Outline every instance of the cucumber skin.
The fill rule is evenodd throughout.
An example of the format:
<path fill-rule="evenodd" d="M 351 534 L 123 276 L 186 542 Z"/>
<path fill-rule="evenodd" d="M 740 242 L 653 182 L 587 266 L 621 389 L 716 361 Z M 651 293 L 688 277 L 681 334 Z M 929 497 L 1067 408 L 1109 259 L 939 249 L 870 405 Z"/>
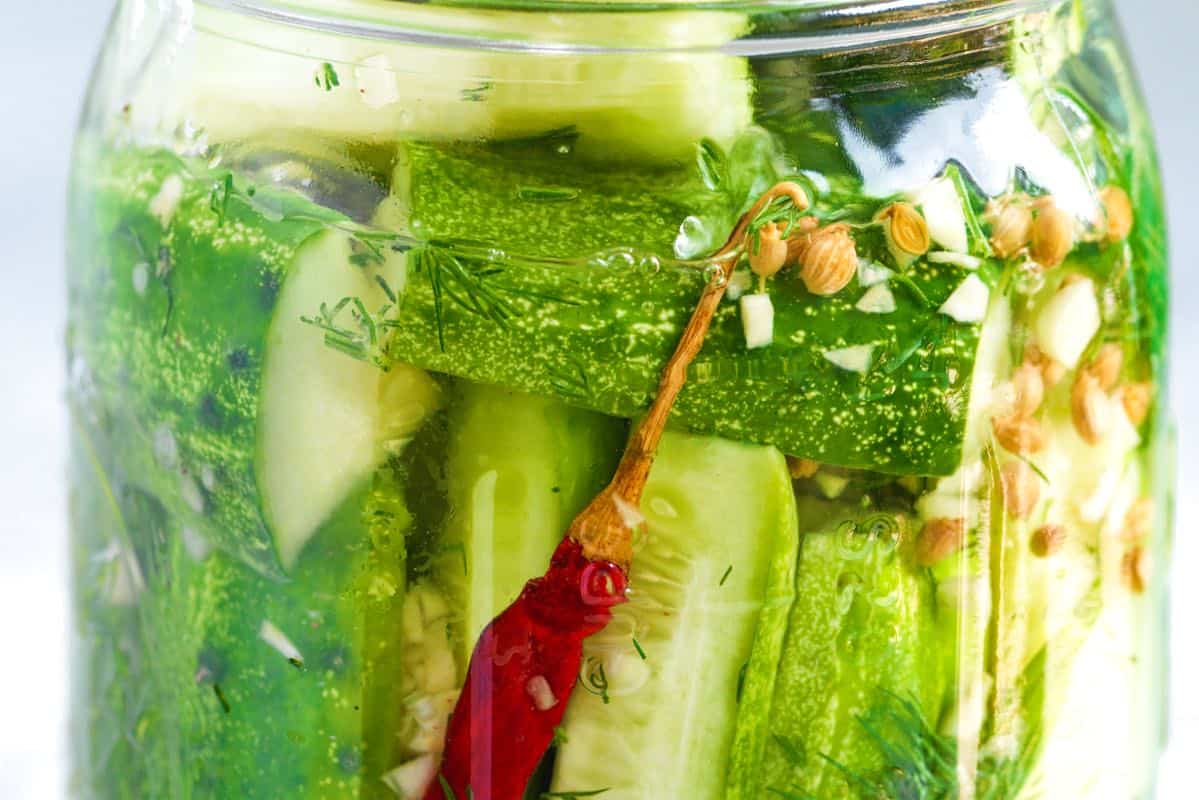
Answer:
<path fill-rule="evenodd" d="M 784 452 L 831 464 L 901 474 L 951 474 L 960 461 L 978 329 L 922 309 L 901 289 L 896 289 L 897 311 L 888 315 L 866 315 L 852 308 L 859 292 L 852 287 L 843 297 L 815 298 L 795 282 L 776 279 L 771 294 L 775 310 L 774 345 L 760 350 L 746 350 L 736 303 L 722 303 L 671 415 L 673 428 L 775 446 Z M 670 356 L 706 281 L 698 270 L 665 268 L 654 274 L 615 267 L 523 264 L 506 268 L 506 281 L 521 288 L 510 297 L 516 315 L 502 324 L 449 305 L 440 314 L 446 350 L 438 344 L 438 315 L 427 275 L 411 270 L 390 347 L 393 358 L 427 369 L 545 395 L 616 416 L 635 417 L 649 406 L 663 365 Z M 825 351 L 853 344 L 876 343 L 876 353 L 894 362 L 917 339 L 925 342 L 891 373 L 885 364 L 861 376 L 841 370 L 823 357 Z M 943 301 L 961 279 L 952 268 L 921 262 L 909 275 L 935 304 Z"/>
<path fill-rule="evenodd" d="M 843 772 L 821 757 L 821 753 L 859 774 L 870 774 L 884 766 L 883 755 L 858 720 L 878 702 L 880 688 L 917 701 L 927 719 L 938 719 L 948 679 L 939 659 L 926 659 L 928 643 L 935 640 L 936 620 L 930 580 L 908 569 L 894 545 L 882 545 L 880 540 L 862 542 L 861 549 L 844 549 L 838 539 L 847 530 L 865 531 L 890 515 L 868 516 L 846 507 L 840 525 L 803 533 L 795 592 L 796 600 L 788 615 L 783 653 L 776 666 L 765 663 L 763 669 L 776 670 L 773 695 L 766 704 L 752 708 L 743 704 L 737 748 L 726 796 L 730 800 L 757 800 L 773 790 L 829 800 L 855 797 Z M 855 565 L 861 582 L 857 598 L 845 604 L 842 580 Z M 791 762 L 776 737 L 799 743 L 805 759 L 802 767 Z M 766 747 L 749 747 L 742 737 L 757 727 L 766 740 Z M 758 674 L 747 674 L 745 685 L 751 688 L 764 679 Z M 852 637 L 853 647 L 848 656 L 842 648 L 843 637 Z M 874 601 L 889 597 L 900 598 L 891 608 Z"/>
<path fill-rule="evenodd" d="M 263 190 L 258 196 L 261 206 L 303 210 L 273 221 L 232 193 L 222 223 L 210 204 L 222 204 L 221 182 L 212 175 L 188 175 L 188 165 L 167 152 L 131 151 L 94 159 L 82 171 L 73 228 L 70 352 L 74 367 L 84 378 L 75 385 L 77 414 L 90 419 L 101 449 L 115 454 L 124 479 L 159 497 L 170 513 L 203 533 L 216 546 L 266 575 L 283 576 L 271 534 L 266 525 L 254 467 L 260 373 L 267 332 L 277 293 L 298 246 L 339 218 L 326 210 Z M 183 178 L 183 196 L 167 226 L 149 210 L 150 203 L 170 175 Z"/>

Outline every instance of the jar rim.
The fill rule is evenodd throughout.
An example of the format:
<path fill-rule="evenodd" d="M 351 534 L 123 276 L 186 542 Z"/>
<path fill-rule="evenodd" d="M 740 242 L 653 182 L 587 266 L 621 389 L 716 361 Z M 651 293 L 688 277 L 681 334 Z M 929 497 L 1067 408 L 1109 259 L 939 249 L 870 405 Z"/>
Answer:
<path fill-rule="evenodd" d="M 862 50 L 878 46 L 965 32 L 1001 24 L 1023 14 L 1049 11 L 1069 0 L 435 0 L 394 0 L 365 3 L 351 0 L 194 0 L 196 5 L 277 24 L 334 34 L 443 48 L 557 54 L 713 53 L 741 57 Z M 519 23 L 532 14 L 552 16 L 561 22 L 590 15 L 621 16 L 691 14 L 738 15 L 746 20 L 743 33 L 735 38 L 673 44 L 631 46 L 618 41 L 592 40 L 576 26 L 567 36 L 568 24 L 556 32 L 530 37 Z M 495 25 L 506 16 L 511 26 Z M 473 24 L 486 19 L 485 27 Z"/>

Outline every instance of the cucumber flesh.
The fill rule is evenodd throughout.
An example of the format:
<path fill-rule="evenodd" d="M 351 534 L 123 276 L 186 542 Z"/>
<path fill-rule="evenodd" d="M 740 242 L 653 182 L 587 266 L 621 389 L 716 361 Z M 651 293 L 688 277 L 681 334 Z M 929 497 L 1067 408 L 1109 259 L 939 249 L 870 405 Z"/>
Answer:
<path fill-rule="evenodd" d="M 789 569 L 796 552 L 795 511 L 790 479 L 783 457 L 773 449 L 678 433 L 664 435 L 642 502 L 648 530 L 636 550 L 630 580 L 632 601 L 619 607 L 607 629 L 586 641 L 583 683 L 574 690 L 563 723 L 566 741 L 558 749 L 552 786 L 559 793 L 606 787 L 605 797 L 621 800 L 669 797 L 714 798 L 722 795 L 733 730 L 738 713 L 738 677 L 750 654 L 761 613 L 790 592 Z M 595 684 L 601 664 L 608 684 L 606 704 Z"/>

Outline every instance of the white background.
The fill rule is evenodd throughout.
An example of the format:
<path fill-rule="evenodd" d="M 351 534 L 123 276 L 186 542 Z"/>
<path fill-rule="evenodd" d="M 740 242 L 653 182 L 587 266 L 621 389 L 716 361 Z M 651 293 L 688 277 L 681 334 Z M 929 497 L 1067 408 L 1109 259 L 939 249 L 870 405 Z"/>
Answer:
<path fill-rule="evenodd" d="M 64 184 L 72 130 L 84 85 L 110 8 L 107 0 L 0 0 L 0 637 L 0 799 L 39 800 L 61 797 L 66 673 L 66 609 L 64 517 L 64 413 L 62 407 L 63 278 L 62 273 Z M 1159 132 L 1169 202 L 1174 263 L 1174 405 L 1180 420 L 1180 458 L 1176 552 L 1174 567 L 1173 742 L 1164 766 L 1162 800 L 1188 800 L 1196 796 L 1193 772 L 1199 751 L 1199 650 L 1191 634 L 1199 608 L 1199 543 L 1190 528 L 1199 520 L 1199 415 L 1190 409 L 1199 393 L 1199 284 L 1191 255 L 1199 230 L 1199 124 L 1196 119 L 1199 4 L 1192 0 L 1118 0 Z"/>

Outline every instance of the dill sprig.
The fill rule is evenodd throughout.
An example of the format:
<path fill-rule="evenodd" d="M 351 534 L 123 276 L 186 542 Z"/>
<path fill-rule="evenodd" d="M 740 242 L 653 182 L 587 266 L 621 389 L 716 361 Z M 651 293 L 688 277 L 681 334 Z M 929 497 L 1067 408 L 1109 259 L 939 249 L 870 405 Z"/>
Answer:
<path fill-rule="evenodd" d="M 959 794 L 957 741 L 953 736 L 941 734 L 929 722 L 916 699 L 880 689 L 878 701 L 857 719 L 883 757 L 885 765 L 876 771 L 858 771 L 821 752 L 819 756 L 838 770 L 861 800 L 902 800 L 906 798 L 925 800 L 956 800 Z M 1034 735 L 1027 738 L 1020 752 L 1010 757 L 986 755 L 977 763 L 974 796 L 979 800 L 1009 800 L 1017 795 L 1029 777 L 1039 739 Z M 801 752 L 794 752 L 776 735 L 776 741 L 790 760 Z M 798 798 L 802 796 L 771 788 L 779 797 Z"/>
<path fill-rule="evenodd" d="M 447 302 L 452 302 L 464 310 L 483 317 L 503 327 L 517 312 L 511 301 L 500 292 L 510 289 L 497 284 L 493 279 L 505 271 L 502 265 L 488 258 L 474 258 L 455 252 L 448 246 L 431 243 L 409 251 L 409 263 L 414 274 L 423 275 L 427 281 L 432 295 L 435 321 L 440 349 L 445 353 L 445 315 Z"/>
<path fill-rule="evenodd" d="M 325 303 L 321 304 L 318 314 L 314 316 L 302 316 L 300 321 L 324 330 L 324 342 L 328 346 L 358 360 L 374 364 L 383 370 L 390 366 L 390 360 L 386 352 L 384 332 L 398 323 L 388 315 L 395 306 L 388 302 L 372 314 L 359 297 L 343 297 L 332 307 Z M 385 293 L 390 297 L 396 297 L 384 280 Z"/>
<path fill-rule="evenodd" d="M 577 800 L 581 798 L 594 797 L 606 793 L 610 788 L 602 788 L 591 790 L 573 790 L 563 791 L 543 792 L 540 797 L 547 800 Z"/>

